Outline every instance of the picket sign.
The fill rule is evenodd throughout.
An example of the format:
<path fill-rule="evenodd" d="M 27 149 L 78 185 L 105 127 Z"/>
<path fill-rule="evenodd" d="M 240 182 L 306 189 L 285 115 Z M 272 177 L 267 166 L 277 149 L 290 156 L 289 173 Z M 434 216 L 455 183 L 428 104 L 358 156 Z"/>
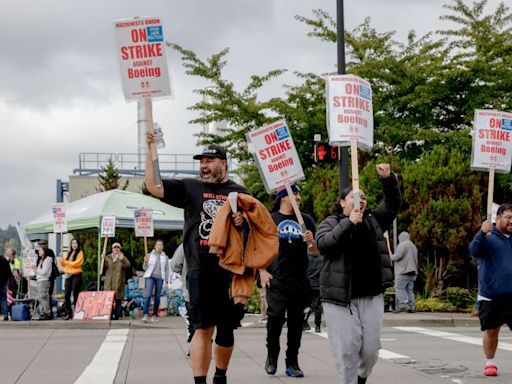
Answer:
<path fill-rule="evenodd" d="M 142 208 L 134 211 L 134 221 L 135 237 L 144 237 L 144 241 L 145 257 L 146 257 L 148 253 L 148 248 L 147 237 L 154 237 L 154 229 L 152 213 L 152 209 Z"/>
<path fill-rule="evenodd" d="M 293 208 L 294 212 L 301 227 L 304 233 L 306 229 L 302 215 L 296 202 L 290 185 L 305 177 L 299 157 L 290 132 L 285 120 L 283 119 L 247 133 L 246 136 L 248 143 L 248 147 L 254 158 L 267 192 L 272 193 L 280 188 L 285 187 Z"/>
<path fill-rule="evenodd" d="M 358 148 L 368 151 L 373 147 L 373 132 L 374 128 L 373 117 L 372 90 L 369 82 L 355 75 L 329 75 L 326 81 L 327 90 L 326 95 L 327 121 L 330 145 L 338 145 L 338 152 L 342 146 L 350 146 L 351 152 L 352 187 L 354 206 L 356 210 L 360 210 L 360 199 L 358 157 Z"/>
<path fill-rule="evenodd" d="M 490 222 L 492 219 L 493 199 L 495 178 L 495 172 L 506 173 L 510 172 L 512 160 L 512 113 L 503 112 L 492 110 L 475 110 L 474 129 L 472 133 L 473 139 L 471 169 L 479 171 L 489 171 L 487 206 L 487 218 Z"/>
<path fill-rule="evenodd" d="M 121 76 L 125 99 L 129 101 L 144 101 L 147 124 L 147 132 L 154 133 L 154 127 L 152 105 L 152 98 L 173 97 L 172 88 L 167 63 L 166 45 L 164 35 L 162 17 L 138 17 L 114 21 L 117 45 L 117 54 L 119 59 Z M 154 182 L 157 187 L 161 187 L 162 183 L 160 173 L 156 145 L 154 141 L 150 146 L 150 154 L 153 165 Z"/>
<path fill-rule="evenodd" d="M 54 233 L 62 233 L 67 232 L 67 224 L 65 212 L 65 203 L 54 203 L 56 204 L 52 204 L 52 212 L 54 228 Z"/>

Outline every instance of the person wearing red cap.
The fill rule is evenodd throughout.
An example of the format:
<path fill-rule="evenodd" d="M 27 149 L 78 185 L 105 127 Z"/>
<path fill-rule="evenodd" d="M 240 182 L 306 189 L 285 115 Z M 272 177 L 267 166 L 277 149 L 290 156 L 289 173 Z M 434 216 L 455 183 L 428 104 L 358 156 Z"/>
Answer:
<path fill-rule="evenodd" d="M 215 358 L 216 369 L 213 384 L 223 384 L 227 382 L 226 373 L 232 354 L 234 343 L 234 329 L 240 326 L 240 321 L 244 314 L 243 306 L 235 304 L 229 293 L 232 273 L 220 267 L 218 256 L 209 252 L 208 240 L 213 222 L 218 210 L 226 201 L 230 192 L 249 193 L 246 188 L 228 179 L 227 172 L 227 154 L 221 146 L 210 145 L 193 158 L 200 161 L 199 178 L 191 178 L 163 180 L 162 185 L 155 185 L 153 163 L 150 156 L 146 157 L 145 180 L 148 191 L 166 203 L 184 209 L 185 213 L 184 236 L 184 245 L 185 257 L 188 268 L 186 282 L 190 297 L 189 308 L 189 319 L 194 329 L 194 334 L 190 347 L 191 363 L 195 384 L 205 384 L 212 354 Z M 242 228 L 243 218 L 240 212 L 232 216 L 236 227 Z M 147 145 L 154 143 L 154 134 L 147 133 Z M 216 327 L 215 342 L 212 349 L 212 337 Z"/>
<path fill-rule="evenodd" d="M 279 251 L 278 258 L 265 270 L 260 271 L 261 286 L 267 287 L 267 358 L 265 364 L 265 371 L 270 375 L 276 374 L 280 344 L 279 340 L 284 323 L 287 322 L 287 338 L 286 365 L 285 372 L 287 376 L 296 377 L 303 377 L 304 375 L 298 364 L 298 355 L 301 342 L 304 311 L 311 303 L 311 287 L 307 272 L 308 264 L 308 252 L 315 255 L 319 254 L 314 238 L 315 230 L 315 222 L 309 215 L 302 213 L 306 229 L 304 233 L 294 211 L 291 198 L 295 200 L 299 206 L 301 199 L 299 186 L 291 185 L 291 189 L 294 195 L 290 197 L 284 188 L 278 189 L 274 206 L 271 211 L 272 218 L 277 226 L 279 237 Z"/>

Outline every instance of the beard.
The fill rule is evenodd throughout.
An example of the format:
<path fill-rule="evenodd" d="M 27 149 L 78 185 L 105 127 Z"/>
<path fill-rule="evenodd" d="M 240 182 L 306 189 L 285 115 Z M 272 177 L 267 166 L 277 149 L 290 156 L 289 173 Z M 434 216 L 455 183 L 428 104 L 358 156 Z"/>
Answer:
<path fill-rule="evenodd" d="M 200 176 L 202 180 L 203 181 L 207 183 L 220 183 L 224 180 L 225 176 L 222 167 L 223 166 L 219 164 L 211 168 L 207 167 L 204 168 L 200 170 Z"/>

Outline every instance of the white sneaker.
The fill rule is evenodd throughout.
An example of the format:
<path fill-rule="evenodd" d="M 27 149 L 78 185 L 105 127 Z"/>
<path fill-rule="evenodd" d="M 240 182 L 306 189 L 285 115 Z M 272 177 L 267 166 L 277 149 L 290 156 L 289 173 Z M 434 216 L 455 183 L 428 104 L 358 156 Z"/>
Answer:
<path fill-rule="evenodd" d="M 159 319 L 155 316 L 153 316 L 151 320 L 151 322 L 158 323 L 159 321 Z"/>
<path fill-rule="evenodd" d="M 144 323 L 148 322 L 148 316 L 146 315 L 145 314 L 142 318 L 142 322 L 146 322 Z"/>

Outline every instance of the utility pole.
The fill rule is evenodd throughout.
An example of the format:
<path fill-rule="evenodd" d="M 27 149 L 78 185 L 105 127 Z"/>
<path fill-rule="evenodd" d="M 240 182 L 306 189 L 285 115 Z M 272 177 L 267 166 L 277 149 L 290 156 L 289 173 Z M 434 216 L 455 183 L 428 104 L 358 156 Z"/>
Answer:
<path fill-rule="evenodd" d="M 344 22 L 344 0 L 337 0 L 337 62 L 338 74 L 346 74 L 345 49 Z M 340 148 L 341 156 L 339 162 L 339 194 L 350 185 L 349 174 L 349 155 L 347 145 Z"/>

